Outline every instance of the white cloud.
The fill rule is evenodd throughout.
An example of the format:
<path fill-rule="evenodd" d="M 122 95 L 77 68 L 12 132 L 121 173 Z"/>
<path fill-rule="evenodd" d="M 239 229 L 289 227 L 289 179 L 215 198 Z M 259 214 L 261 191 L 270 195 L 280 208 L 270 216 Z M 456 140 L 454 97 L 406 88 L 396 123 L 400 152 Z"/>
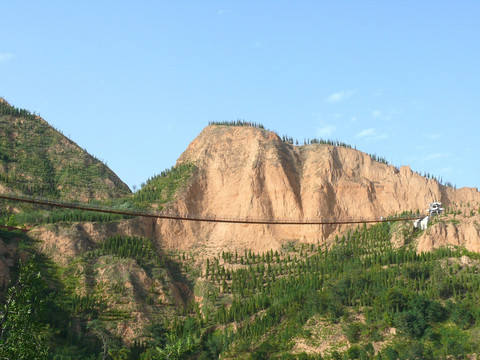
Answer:
<path fill-rule="evenodd" d="M 325 125 L 317 129 L 317 136 L 322 137 L 327 137 L 331 136 L 336 129 L 336 126 L 334 125 Z"/>
<path fill-rule="evenodd" d="M 328 102 L 338 102 L 342 100 L 344 96 L 344 93 L 340 92 L 341 93 L 335 93 L 329 96 L 326 100 Z"/>
<path fill-rule="evenodd" d="M 15 56 L 15 55 L 11 53 L 0 53 L 0 63 L 9 61 L 16 57 Z"/>
<path fill-rule="evenodd" d="M 379 118 L 382 114 L 380 110 L 375 110 L 372 112 L 372 116 L 375 118 Z"/>
<path fill-rule="evenodd" d="M 355 137 L 360 138 L 367 137 L 373 135 L 375 132 L 376 131 L 372 128 L 368 128 L 370 129 L 365 129 L 356 134 Z"/>
<path fill-rule="evenodd" d="M 426 162 L 429 161 L 437 160 L 443 158 L 450 156 L 450 154 L 448 153 L 443 153 L 439 152 L 437 153 L 433 153 L 425 155 L 422 160 Z"/>
<path fill-rule="evenodd" d="M 361 131 L 354 136 L 357 138 L 364 138 L 370 141 L 374 140 L 374 141 L 386 139 L 389 137 L 386 133 L 379 134 L 375 129 L 371 128 L 367 129 L 365 129 Z"/>
<path fill-rule="evenodd" d="M 262 46 L 260 42 L 256 42 L 255 41 L 254 46 L 258 48 L 262 47 Z"/>
<path fill-rule="evenodd" d="M 350 118 L 350 121 L 353 123 L 358 121 L 358 118 L 355 116 L 354 116 Z"/>
<path fill-rule="evenodd" d="M 425 138 L 426 137 L 430 139 L 434 139 L 433 140 L 439 139 L 441 138 L 443 134 L 441 133 L 434 133 L 432 134 L 425 134 Z"/>
<path fill-rule="evenodd" d="M 347 99 L 352 96 L 355 92 L 356 91 L 348 91 L 346 92 L 340 92 L 334 93 L 327 97 L 326 100 L 327 102 L 331 103 L 335 103 L 343 101 Z"/>

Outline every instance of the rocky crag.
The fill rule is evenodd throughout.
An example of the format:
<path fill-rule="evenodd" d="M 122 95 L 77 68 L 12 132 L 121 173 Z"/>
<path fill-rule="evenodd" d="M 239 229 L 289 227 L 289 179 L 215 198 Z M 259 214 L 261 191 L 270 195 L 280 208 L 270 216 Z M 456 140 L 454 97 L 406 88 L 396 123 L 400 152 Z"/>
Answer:
<path fill-rule="evenodd" d="M 252 127 L 219 126 L 211 125 L 204 129 L 180 157 L 176 165 L 193 163 L 195 168 L 187 184 L 178 189 L 172 202 L 165 205 L 164 212 L 225 218 L 276 219 L 345 219 L 376 218 L 409 211 L 425 213 L 430 201 L 440 200 L 449 213 L 455 212 L 456 220 L 450 221 L 451 216 L 437 222 L 421 235 L 417 242 L 419 251 L 427 251 L 450 244 L 464 246 L 469 250 L 480 251 L 480 228 L 477 219 L 480 208 L 480 193 L 474 188 L 454 189 L 415 173 L 407 166 L 399 168 L 373 160 L 369 155 L 351 148 L 320 144 L 297 146 L 284 142 L 273 132 Z M 279 248 L 290 241 L 316 244 L 331 241 L 349 226 L 317 225 L 253 225 L 157 220 L 137 218 L 113 223 L 78 223 L 74 227 L 63 230 L 57 226 L 56 230 L 37 228 L 34 236 L 42 239 L 44 249 L 62 263 L 82 253 L 83 246 L 115 234 L 143 236 L 153 239 L 159 248 L 196 252 L 207 257 L 224 250 L 250 250 L 259 252 Z"/>
<path fill-rule="evenodd" d="M 211 125 L 204 129 L 181 156 L 177 163 L 194 163 L 196 169 L 187 187 L 180 192 L 168 211 L 185 214 L 240 218 L 269 219 L 324 219 L 369 218 L 387 216 L 407 211 L 425 213 L 429 203 L 435 200 L 442 201 L 445 208 L 456 208 L 462 204 L 470 204 L 478 210 L 480 194 L 476 188 L 456 189 L 442 185 L 434 179 L 428 179 L 414 172 L 407 166 L 399 168 L 375 161 L 369 155 L 354 149 L 338 146 L 319 144 L 296 146 L 283 141 L 273 132 L 253 127 L 240 127 Z M 257 251 L 280 248 L 286 241 L 292 240 L 309 243 L 323 242 L 343 228 L 332 226 L 308 225 L 252 225 L 199 223 L 158 220 L 156 225 L 158 241 L 170 248 L 188 249 L 203 248 L 208 252 L 248 248 Z M 463 228 L 455 230 L 447 228 L 443 243 L 468 244 L 470 248 L 478 250 L 479 239 L 478 232 L 467 230 L 465 235 L 457 235 L 464 232 Z M 422 251 L 436 246 L 422 245 Z"/>

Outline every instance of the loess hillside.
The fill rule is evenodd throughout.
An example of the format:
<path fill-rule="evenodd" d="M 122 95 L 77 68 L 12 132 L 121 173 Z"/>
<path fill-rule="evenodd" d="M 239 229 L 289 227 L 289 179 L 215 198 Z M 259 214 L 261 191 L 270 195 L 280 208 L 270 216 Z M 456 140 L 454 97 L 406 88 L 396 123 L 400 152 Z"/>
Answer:
<path fill-rule="evenodd" d="M 35 195 L 83 201 L 123 196 L 130 193 L 129 188 L 103 163 L 89 154 L 72 141 L 53 128 L 44 120 L 26 110 L 18 109 L 8 104 L 4 99 L 0 99 L 0 192 L 18 192 Z"/>
<path fill-rule="evenodd" d="M 335 146 L 327 143 L 296 146 L 267 130 L 251 126 L 209 125 L 188 147 L 174 167 L 148 179 L 134 195 L 104 164 L 93 158 L 38 117 L 0 101 L 0 191 L 95 202 L 118 209 L 144 209 L 190 215 L 261 219 L 335 219 L 380 217 L 403 213 L 423 213 L 432 200 L 442 201 L 446 212 L 434 218 L 426 230 L 415 230 L 410 222 L 371 225 L 325 226 L 222 224 L 136 218 L 74 210 L 15 205 L 2 220 L 30 228 L 27 234 L 0 228 L 0 357 L 56 359 L 281 359 L 285 360 L 342 359 L 422 359 L 479 358 L 480 310 L 480 195 L 477 189 L 453 189 L 411 171 L 408 167 L 396 168 L 347 146 Z"/>
<path fill-rule="evenodd" d="M 399 168 L 376 161 L 370 155 L 348 147 L 323 144 L 296 146 L 282 140 L 275 133 L 254 127 L 223 126 L 211 125 L 204 129 L 179 158 L 178 164 L 193 163 L 196 167 L 189 184 L 171 207 L 171 211 L 193 215 L 200 214 L 209 216 L 260 219 L 317 219 L 378 218 L 408 212 L 424 214 L 432 200 L 442 201 L 445 208 L 455 208 L 461 204 L 471 204 L 472 208 L 478 209 L 480 202 L 480 193 L 474 188 L 455 189 L 419 175 L 406 166 Z M 164 222 L 158 221 L 157 226 L 158 235 L 167 246 L 186 249 L 205 245 L 207 254 L 222 250 L 248 249 L 263 251 L 280 248 L 285 241 L 296 240 L 307 243 L 323 243 L 346 228 L 335 226 L 283 226 Z M 478 235 L 471 243 L 472 250 L 480 248 Z"/>

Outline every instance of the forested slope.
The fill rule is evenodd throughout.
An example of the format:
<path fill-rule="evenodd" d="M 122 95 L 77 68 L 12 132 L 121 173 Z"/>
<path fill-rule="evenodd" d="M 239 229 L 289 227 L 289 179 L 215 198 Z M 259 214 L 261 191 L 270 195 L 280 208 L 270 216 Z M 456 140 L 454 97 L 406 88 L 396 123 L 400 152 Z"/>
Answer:
<path fill-rule="evenodd" d="M 36 346 L 49 352 L 49 357 L 67 359 L 96 358 L 106 351 L 112 359 L 217 359 L 304 359 L 423 359 L 464 358 L 480 352 L 477 336 L 480 330 L 480 256 L 462 249 L 443 248 L 427 253 L 418 253 L 413 245 L 418 234 L 398 225 L 382 224 L 352 229 L 329 246 L 288 243 L 281 249 L 257 253 L 250 251 L 220 253 L 201 264 L 192 253 L 158 253 L 148 239 L 115 236 L 92 245 L 66 266 L 58 266 L 38 254 L 33 259 L 33 267 L 41 269 L 42 277 L 33 283 L 43 282 L 35 299 L 48 306 L 26 316 L 33 327 L 27 329 L 43 340 Z M 397 231 L 404 233 L 411 245 L 396 249 L 392 247 L 391 234 Z M 25 250 L 35 255 L 31 240 L 17 234 Z M 5 338 L 18 335 L 7 331 Z M 13 236 L 1 231 L 1 238 Z M 62 316 L 53 316 L 52 311 Z"/>
<path fill-rule="evenodd" d="M 435 217 L 425 231 L 414 230 L 409 222 L 344 227 L 296 226 L 283 227 L 170 222 L 77 211 L 38 208 L 8 204 L 9 216 L 2 220 L 31 228 L 28 234 L 0 229 L 0 357 L 23 359 L 337 359 L 446 359 L 479 357 L 480 310 L 480 256 L 471 250 L 479 249 L 480 210 L 477 189 L 456 190 L 403 168 L 397 169 L 338 142 L 314 142 L 298 147 L 261 127 L 224 125 L 208 127 L 189 147 L 176 166 L 148 179 L 134 195 L 105 167 L 31 113 L 11 107 L 3 101 L 1 162 L 1 190 L 65 199 L 101 201 L 102 205 L 120 209 L 147 208 L 189 214 L 266 218 L 304 218 L 391 215 L 405 210 L 415 213 L 433 196 L 445 201 L 445 214 Z M 88 180 L 91 190 L 83 192 Z"/>
<path fill-rule="evenodd" d="M 0 144 L 0 191 L 19 191 L 26 194 L 77 200 L 103 199 L 113 197 L 123 196 L 130 193 L 129 188 L 103 163 L 89 154 L 72 141 L 53 128 L 42 118 L 25 110 L 9 105 L 5 100 L 0 98 L 0 136 L 2 140 Z"/>

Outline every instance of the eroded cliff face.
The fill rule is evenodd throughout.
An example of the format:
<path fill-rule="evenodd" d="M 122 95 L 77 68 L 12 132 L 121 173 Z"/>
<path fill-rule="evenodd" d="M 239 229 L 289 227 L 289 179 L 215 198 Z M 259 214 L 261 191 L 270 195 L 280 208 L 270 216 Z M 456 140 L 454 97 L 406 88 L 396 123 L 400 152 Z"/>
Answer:
<path fill-rule="evenodd" d="M 421 234 L 417 241 L 417 251 L 422 252 L 429 251 L 449 245 L 460 246 L 464 246 L 467 250 L 475 252 L 480 252 L 480 215 L 470 216 L 459 216 L 455 217 L 451 216 L 442 217 L 437 220 L 426 230 Z"/>
<path fill-rule="evenodd" d="M 319 144 L 303 146 L 296 146 L 283 142 L 275 133 L 251 127 L 209 126 L 193 141 L 179 159 L 177 163 L 192 162 L 198 167 L 189 185 L 171 206 L 170 211 L 186 214 L 241 218 L 272 219 L 325 219 L 368 218 L 384 216 L 408 210 L 424 212 L 433 199 L 442 200 L 444 207 L 467 202 L 480 203 L 480 193 L 475 189 L 465 188 L 457 190 L 440 185 L 437 181 L 425 178 L 405 167 L 399 169 L 372 160 L 370 156 L 354 149 Z M 218 251 L 248 248 L 257 251 L 279 248 L 287 239 L 311 243 L 323 242 L 342 228 L 332 226 L 258 225 L 224 224 L 182 222 L 159 220 L 157 224 L 157 238 L 167 247 L 183 249 L 194 249 L 199 247 L 210 253 Z"/>
<path fill-rule="evenodd" d="M 144 237 L 151 239 L 155 238 L 154 225 L 150 219 L 134 219 L 105 223 L 78 222 L 68 226 L 64 224 L 53 224 L 36 227 L 29 232 L 30 236 L 35 239 L 40 240 L 38 246 L 41 252 L 47 255 L 57 263 L 63 266 L 65 266 L 74 258 L 82 254 L 95 248 L 98 244 L 115 235 Z"/>

